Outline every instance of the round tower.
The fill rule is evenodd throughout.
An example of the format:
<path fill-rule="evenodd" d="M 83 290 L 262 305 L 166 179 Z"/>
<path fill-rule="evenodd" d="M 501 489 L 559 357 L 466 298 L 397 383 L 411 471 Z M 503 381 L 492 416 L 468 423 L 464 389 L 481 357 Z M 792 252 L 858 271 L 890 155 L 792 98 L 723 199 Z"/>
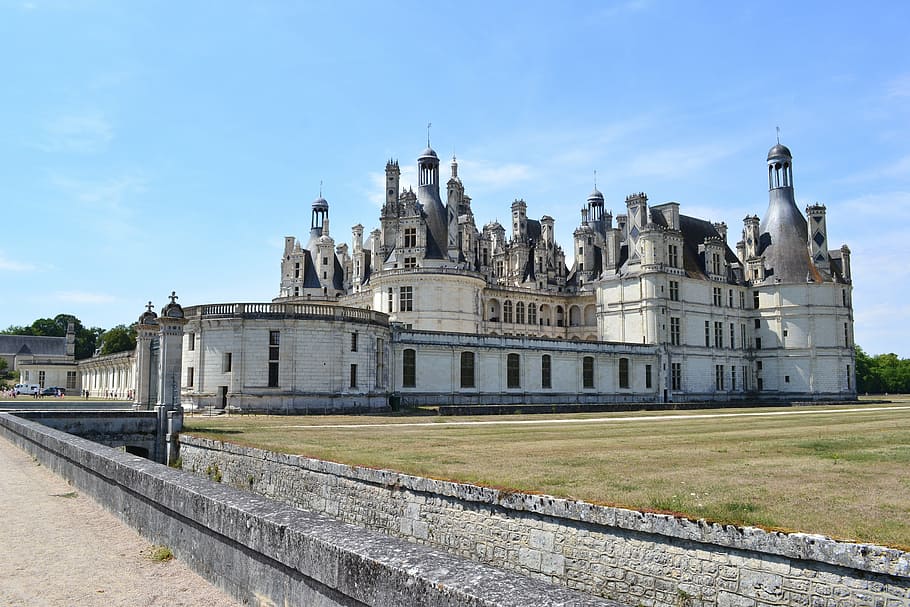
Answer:
<path fill-rule="evenodd" d="M 805 283 L 809 274 L 809 257 L 807 249 L 807 222 L 796 205 L 793 184 L 792 155 L 787 147 L 778 143 L 770 149 L 767 158 L 767 166 L 769 182 L 769 206 L 760 226 L 759 247 L 756 253 L 764 258 L 765 278 L 776 282 Z"/>

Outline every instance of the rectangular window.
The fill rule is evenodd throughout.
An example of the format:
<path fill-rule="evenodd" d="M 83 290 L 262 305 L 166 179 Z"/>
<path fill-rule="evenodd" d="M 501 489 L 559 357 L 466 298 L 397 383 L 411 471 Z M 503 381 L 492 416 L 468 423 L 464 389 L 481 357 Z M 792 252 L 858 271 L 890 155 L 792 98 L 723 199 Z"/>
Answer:
<path fill-rule="evenodd" d="M 300 265 L 299 263 L 295 263 L 294 272 L 294 277 L 299 279 L 300 275 Z"/>
<path fill-rule="evenodd" d="M 718 307 L 722 306 L 722 289 L 719 287 L 713 287 L 713 304 Z"/>
<path fill-rule="evenodd" d="M 681 344 L 680 321 L 680 317 L 670 317 L 670 337 L 671 345 L 677 346 Z"/>
<path fill-rule="evenodd" d="M 392 288 L 388 288 L 387 295 L 387 308 L 389 313 L 393 313 L 393 290 Z"/>
<path fill-rule="evenodd" d="M 736 376 L 736 367 L 731 365 L 731 390 L 735 391 L 736 389 L 736 385 L 737 381 Z"/>
<path fill-rule="evenodd" d="M 675 245 L 668 245 L 668 265 L 673 268 L 679 267 L 678 256 L 678 247 Z"/>
<path fill-rule="evenodd" d="M 412 269 L 417 267 L 417 257 L 404 257 L 404 269 Z"/>
<path fill-rule="evenodd" d="M 705 345 L 706 347 L 710 347 L 710 322 L 706 320 L 705 322 L 704 320 L 705 336 Z"/>
<path fill-rule="evenodd" d="M 848 323 L 844 323 L 844 338 L 845 346 L 849 347 L 850 346 L 849 333 L 849 327 Z"/>
<path fill-rule="evenodd" d="M 462 388 L 471 388 L 475 387 L 475 356 L 473 352 L 462 352 L 460 356 L 460 384 Z"/>
<path fill-rule="evenodd" d="M 45 388 L 46 372 L 42 370 L 40 371 L 39 372 L 39 385 L 41 388 Z"/>
<path fill-rule="evenodd" d="M 733 306 L 734 308 L 734 294 L 732 289 L 731 288 L 728 292 L 728 306 L 732 308 Z"/>
<path fill-rule="evenodd" d="M 652 366 L 648 363 L 645 367 L 645 380 L 646 388 L 652 388 Z"/>
<path fill-rule="evenodd" d="M 675 391 L 681 390 L 681 380 L 682 376 L 681 369 L 681 363 L 671 363 L 671 389 Z"/>
<path fill-rule="evenodd" d="M 551 355 L 543 355 L 541 361 L 541 384 L 542 388 L 548 389 L 552 388 L 551 373 Z"/>
<path fill-rule="evenodd" d="M 73 390 L 76 388 L 77 374 L 75 371 L 67 371 L 66 386 L 67 390 Z"/>
<path fill-rule="evenodd" d="M 223 372 L 232 372 L 232 353 L 227 351 L 224 355 L 223 368 Z"/>
<path fill-rule="evenodd" d="M 759 301 L 759 292 L 757 291 L 753 291 L 753 307 L 754 309 L 758 309 L 760 308 Z"/>
<path fill-rule="evenodd" d="M 629 358 L 619 358 L 619 387 L 627 390 L 630 386 L 630 379 Z"/>
<path fill-rule="evenodd" d="M 746 326 L 745 324 L 741 324 L 741 348 L 745 349 L 747 346 L 746 330 Z"/>
<path fill-rule="evenodd" d="M 193 387 L 194 385 L 194 367 L 187 367 L 187 379 L 186 383 L 187 387 Z"/>
<path fill-rule="evenodd" d="M 416 387 L 416 351 L 413 349 L 405 349 L 402 353 L 402 386 L 406 388 L 411 388 Z"/>
<path fill-rule="evenodd" d="M 188 351 L 194 351 L 195 349 L 195 333 L 188 333 L 187 336 L 187 340 L 188 344 L 187 347 Z"/>
<path fill-rule="evenodd" d="M 510 389 L 520 388 L 520 356 L 517 354 L 508 354 L 507 361 L 507 387 Z"/>
<path fill-rule="evenodd" d="M 852 380 L 851 369 L 850 365 L 847 365 L 846 372 L 847 370 L 846 378 L 847 382 L 846 380 L 848 390 L 852 390 Z"/>
<path fill-rule="evenodd" d="M 730 341 L 729 347 L 732 349 L 735 348 L 735 327 L 734 323 L 730 323 L 729 325 Z"/>
<path fill-rule="evenodd" d="M 528 324 L 533 325 L 537 325 L 537 312 L 535 304 L 528 304 L 527 319 Z"/>
<path fill-rule="evenodd" d="M 353 352 L 357 352 L 358 350 L 358 333 L 356 332 L 352 332 L 351 335 L 351 340 L 350 351 Z"/>
<path fill-rule="evenodd" d="M 357 364 L 350 364 L 350 388 L 357 388 Z"/>
<path fill-rule="evenodd" d="M 715 348 L 723 348 L 723 322 L 714 322 L 714 344 Z"/>
<path fill-rule="evenodd" d="M 400 297 L 399 304 L 399 308 L 401 312 L 409 311 L 413 311 L 413 287 L 409 286 L 401 286 L 399 296 Z"/>
<path fill-rule="evenodd" d="M 594 388 L 594 358 L 590 356 L 583 357 L 583 388 L 588 389 Z"/>
<path fill-rule="evenodd" d="M 721 392 L 724 388 L 724 365 L 715 365 L 716 385 L 716 390 Z"/>
<path fill-rule="evenodd" d="M 417 246 L 417 232 L 416 228 L 404 228 L 404 248 L 413 248 Z"/>
<path fill-rule="evenodd" d="M 762 340 L 760 337 L 756 337 L 755 340 L 755 349 L 758 350 L 762 349 Z"/>
<path fill-rule="evenodd" d="M 386 385 L 385 378 L 385 359 L 384 340 L 381 338 L 376 338 L 376 375 L 375 384 L 377 388 L 381 388 Z"/>
<path fill-rule="evenodd" d="M 268 375 L 268 387 L 278 387 L 279 383 L 280 337 L 280 331 L 273 330 L 269 332 L 269 352 Z"/>
<path fill-rule="evenodd" d="M 739 307 L 742 309 L 746 308 L 745 307 L 745 293 L 741 291 L 739 294 L 740 303 Z"/>
<path fill-rule="evenodd" d="M 679 301 L 679 282 L 672 279 L 669 283 L 669 297 L 671 301 Z"/>
<path fill-rule="evenodd" d="M 754 329 L 758 330 L 759 328 L 760 330 L 760 320 L 758 319 L 754 319 Z"/>

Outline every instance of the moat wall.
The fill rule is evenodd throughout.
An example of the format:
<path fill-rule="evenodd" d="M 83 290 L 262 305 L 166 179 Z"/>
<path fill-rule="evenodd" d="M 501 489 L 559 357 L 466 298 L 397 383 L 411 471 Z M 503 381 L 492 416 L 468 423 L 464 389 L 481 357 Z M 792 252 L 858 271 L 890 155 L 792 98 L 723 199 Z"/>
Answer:
<path fill-rule="evenodd" d="M 0 413 L 0 438 L 7 439 L 127 523 L 152 542 L 169 546 L 179 559 L 243 603 L 257 606 L 314 607 L 620 607 L 615 603 L 548 584 L 342 522 L 184 472 L 5 413 Z"/>
<path fill-rule="evenodd" d="M 281 454 L 182 435 L 181 453 L 184 469 L 200 474 L 217 475 L 223 482 L 350 523 L 420 544 L 440 548 L 455 555 L 627 604 L 668 607 L 766 607 L 797 604 L 815 607 L 910 606 L 910 554 L 873 545 L 838 542 L 822 536 L 768 532 L 760 529 L 718 525 L 668 516 L 593 505 L 583 502 L 483 488 Z"/>

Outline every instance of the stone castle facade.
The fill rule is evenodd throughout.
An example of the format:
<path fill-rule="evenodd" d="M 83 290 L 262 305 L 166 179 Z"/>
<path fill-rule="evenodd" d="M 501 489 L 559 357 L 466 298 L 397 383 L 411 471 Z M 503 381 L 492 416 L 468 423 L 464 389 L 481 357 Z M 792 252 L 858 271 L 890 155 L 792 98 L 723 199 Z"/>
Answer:
<path fill-rule="evenodd" d="M 290 235 L 285 240 L 278 297 L 265 304 L 218 304 L 187 307 L 182 396 L 185 404 L 297 409 L 383 407 L 392 395 L 414 402 L 435 403 L 811 400 L 855 398 L 850 249 L 829 249 L 824 205 L 808 206 L 805 217 L 796 206 L 791 150 L 777 143 L 767 154 L 769 201 L 764 217 L 746 216 L 740 241 L 730 244 L 727 225 L 683 215 L 677 202 L 652 205 L 643 192 L 627 196 L 624 212 L 613 217 L 597 189 L 587 197 L 573 238 L 573 265 L 555 238 L 553 217 L 529 218 L 526 201 L 513 201 L 509 230 L 495 221 L 478 227 L 454 158 L 443 196 L 438 155 L 429 147 L 417 158 L 418 190 L 401 188 L 398 161 L 386 163 L 385 199 L 377 227 L 366 235 L 362 225 L 353 226 L 351 245 L 337 245 L 329 230 L 329 203 L 321 196 L 312 204 L 311 229 L 306 243 Z"/>

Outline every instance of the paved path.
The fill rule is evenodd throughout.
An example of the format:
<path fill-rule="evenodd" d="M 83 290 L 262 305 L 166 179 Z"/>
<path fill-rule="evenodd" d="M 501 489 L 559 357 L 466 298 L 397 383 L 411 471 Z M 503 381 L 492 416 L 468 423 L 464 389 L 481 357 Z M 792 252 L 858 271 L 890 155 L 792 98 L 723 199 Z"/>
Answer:
<path fill-rule="evenodd" d="M 133 530 L 30 457 L 5 439 L 0 438 L 0 607 L 29 607 L 37 605 L 57 607 L 112 606 L 235 607 L 239 605 L 178 561 L 156 562 L 150 558 L 151 546 Z"/>
<path fill-rule="evenodd" d="M 586 424 L 655 421 L 686 421 L 694 419 L 806 415 L 862 413 L 872 411 L 893 411 L 910 409 L 910 406 L 896 406 L 894 407 L 871 407 L 840 409 L 812 409 L 756 412 L 721 413 L 682 413 L 674 415 L 618 415 L 611 417 L 531 419 L 478 421 L 442 421 L 438 418 L 431 422 L 410 422 L 379 424 L 337 424 L 329 425 L 323 424 L 315 425 L 302 424 L 274 427 L 301 428 L 314 429 L 323 428 L 410 427 L 431 427 L 489 425 L 539 425 L 562 424 Z"/>

